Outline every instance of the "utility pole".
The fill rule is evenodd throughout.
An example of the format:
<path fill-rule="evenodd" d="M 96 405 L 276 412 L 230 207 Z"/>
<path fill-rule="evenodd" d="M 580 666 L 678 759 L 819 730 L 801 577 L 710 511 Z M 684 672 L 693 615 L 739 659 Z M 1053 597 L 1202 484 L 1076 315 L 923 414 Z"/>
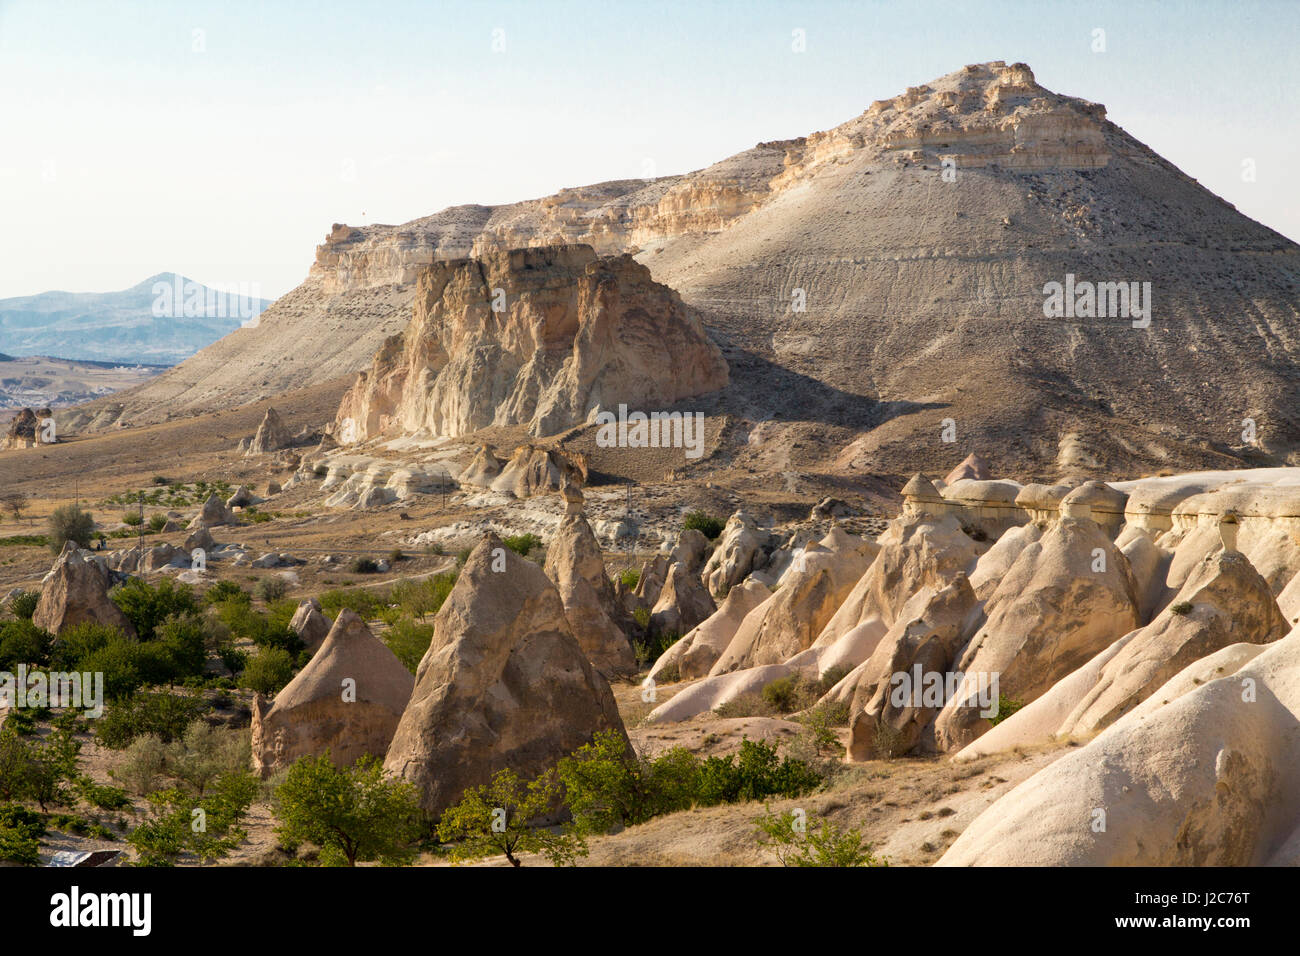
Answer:
<path fill-rule="evenodd" d="M 140 517 L 138 537 L 139 542 L 140 564 L 140 570 L 143 571 L 144 538 L 143 529 L 144 531 L 143 510 L 145 496 L 143 489 L 138 492 L 139 498 L 139 517 Z"/>

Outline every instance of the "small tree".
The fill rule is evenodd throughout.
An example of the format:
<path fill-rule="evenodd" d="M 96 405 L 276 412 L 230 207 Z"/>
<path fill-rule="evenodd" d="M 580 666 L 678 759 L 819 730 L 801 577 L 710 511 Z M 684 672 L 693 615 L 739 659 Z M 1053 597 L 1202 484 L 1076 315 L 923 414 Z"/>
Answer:
<path fill-rule="evenodd" d="M 573 865 L 578 857 L 587 855 L 586 843 L 580 834 L 555 832 L 538 825 L 539 821 L 555 811 L 559 803 L 560 783 L 554 770 L 548 771 L 526 785 L 514 771 L 505 768 L 494 775 L 491 783 L 466 790 L 459 803 L 445 811 L 437 827 L 438 839 L 445 843 L 456 841 L 449 856 L 454 864 L 489 855 L 504 854 L 513 867 L 519 867 L 521 863 L 516 853 L 540 852 L 554 865 Z"/>
<path fill-rule="evenodd" d="M 274 794 L 274 813 L 280 824 L 276 831 L 285 843 L 312 842 L 321 848 L 321 864 L 355 866 L 357 862 L 378 861 L 385 865 L 410 865 L 415 856 L 415 844 L 422 830 L 422 817 L 414 785 L 385 777 L 380 760 L 366 755 L 353 767 L 341 769 L 332 764 L 327 752 L 319 757 L 305 756 L 296 761 Z"/>
<path fill-rule="evenodd" d="M 74 541 L 78 547 L 84 548 L 89 546 L 94 530 L 94 521 L 92 515 L 74 504 L 57 507 L 49 518 L 47 531 L 49 548 L 55 554 L 60 553 L 67 541 Z"/>
<path fill-rule="evenodd" d="M 755 821 L 756 830 L 760 845 L 771 848 L 783 866 L 808 867 L 887 867 L 889 862 L 874 855 L 870 844 L 864 844 L 861 832 L 856 827 L 842 832 L 832 823 L 824 818 L 811 827 L 807 827 L 799 816 L 789 810 L 776 815 L 765 807 L 764 815 Z"/>
<path fill-rule="evenodd" d="M 136 866 L 172 866 L 182 854 L 190 854 L 205 863 L 226 857 L 248 835 L 240 825 L 258 789 L 259 780 L 246 770 L 238 770 L 219 777 L 208 796 L 199 798 L 176 788 L 154 792 L 147 797 L 152 809 L 151 818 L 136 828 L 126 839 L 137 853 Z"/>
<path fill-rule="evenodd" d="M 277 692 L 287 684 L 293 675 L 293 659 L 287 650 L 276 647 L 263 647 L 246 664 L 240 676 L 240 685 L 268 696 Z"/>

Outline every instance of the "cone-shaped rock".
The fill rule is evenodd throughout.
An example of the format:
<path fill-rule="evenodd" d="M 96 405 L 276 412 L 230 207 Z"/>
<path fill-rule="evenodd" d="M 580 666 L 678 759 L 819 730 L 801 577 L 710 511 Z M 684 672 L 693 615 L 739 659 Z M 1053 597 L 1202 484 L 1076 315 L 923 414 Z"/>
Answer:
<path fill-rule="evenodd" d="M 314 596 L 301 602 L 292 619 L 289 626 L 303 642 L 306 648 L 314 654 L 322 645 L 329 633 L 332 626 L 329 620 L 323 613 L 319 602 Z"/>
<path fill-rule="evenodd" d="M 608 678 L 630 674 L 636 671 L 635 656 L 625 633 L 616 622 L 617 604 L 613 587 L 606 572 L 603 556 L 598 542 L 584 515 L 576 514 L 564 518 L 548 547 L 545 572 L 558 588 L 569 624 L 584 653 L 595 668 Z"/>
<path fill-rule="evenodd" d="M 293 442 L 289 431 L 276 411 L 269 407 L 265 415 L 248 447 L 246 454 L 250 455 L 267 453 L 287 447 Z"/>
<path fill-rule="evenodd" d="M 254 701 L 252 728 L 253 765 L 264 778 L 307 754 L 318 755 L 329 749 L 332 762 L 347 767 L 365 754 L 384 756 L 415 683 L 410 673 L 386 645 L 376 638 L 354 611 L 343 609 L 311 661 L 280 691 L 270 705 L 258 694 Z"/>
<path fill-rule="evenodd" d="M 389 748 L 385 768 L 418 786 L 424 808 L 435 816 L 459 799 L 466 788 L 487 783 L 496 771 L 509 767 L 526 779 L 541 773 L 607 728 L 625 733 L 609 684 L 590 664 L 569 626 L 560 594 L 540 567 L 508 550 L 495 534 L 489 534 L 471 553 L 452 592 L 434 620 L 433 639 L 417 671 L 416 686 Z"/>

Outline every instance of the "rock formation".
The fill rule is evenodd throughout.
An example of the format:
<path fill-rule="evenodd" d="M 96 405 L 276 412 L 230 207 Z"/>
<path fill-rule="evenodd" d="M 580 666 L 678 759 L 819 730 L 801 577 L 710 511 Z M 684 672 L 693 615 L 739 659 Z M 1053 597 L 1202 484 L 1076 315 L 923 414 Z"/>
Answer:
<path fill-rule="evenodd" d="M 617 621 L 622 619 L 606 569 L 600 546 L 585 517 L 580 512 L 564 519 L 548 545 L 545 572 L 558 589 L 569 625 L 583 652 L 594 668 L 608 679 L 633 674 L 636 669 L 636 660 L 626 633 Z"/>
<path fill-rule="evenodd" d="M 837 526 L 820 541 L 807 547 L 800 558 L 784 576 L 777 592 L 748 614 L 709 673 L 714 676 L 753 666 L 781 663 L 810 647 L 875 558 L 877 550 L 875 543 L 849 535 Z"/>
<path fill-rule="evenodd" d="M 764 549 L 770 544 L 771 534 L 759 528 L 753 518 L 742 509 L 730 516 L 719 538 L 717 544 L 704 569 L 704 578 L 710 592 L 716 599 L 725 597 L 729 589 L 744 579 L 765 556 Z"/>
<path fill-rule="evenodd" d="M 746 616 L 771 596 L 771 591 L 760 582 L 751 577 L 730 589 L 718 610 L 672 645 L 654 664 L 648 676 L 657 680 L 666 680 L 665 673 L 676 670 L 679 679 L 687 680 L 705 677 L 728 646 Z"/>
<path fill-rule="evenodd" d="M 319 601 L 313 596 L 300 603 L 289 625 L 290 629 L 302 640 L 306 650 L 314 655 L 322 645 L 332 629 L 332 624 L 322 611 Z"/>
<path fill-rule="evenodd" d="M 1228 663 L 1237 646 L 1221 651 L 1210 680 L 1198 663 L 1199 684 L 1178 675 L 1086 746 L 1069 752 L 997 800 L 969 825 L 939 861 L 939 865 L 1225 866 L 1296 865 L 1300 860 L 1300 687 L 1293 677 L 1300 665 L 1300 632 L 1292 631 L 1287 637 Z"/>
<path fill-rule="evenodd" d="M 998 695 L 1022 704 L 1028 703 L 1139 623 L 1136 585 L 1126 560 L 1105 532 L 1089 518 L 1063 517 L 1037 540 L 1022 550 L 985 604 L 983 621 L 976 624 L 955 668 L 966 677 L 936 720 L 936 737 L 941 749 L 960 749 L 992 726 L 972 696 L 978 683 L 991 693 L 994 677 Z"/>
<path fill-rule="evenodd" d="M 269 703 L 259 694 L 254 697 L 252 732 L 253 766 L 264 779 L 304 755 L 320 755 L 328 749 L 332 762 L 347 767 L 366 754 L 384 755 L 415 684 L 411 675 L 387 646 L 374 637 L 358 615 L 343 608 L 312 660 Z"/>
<path fill-rule="evenodd" d="M 290 432 L 274 408 L 268 408 L 264 416 L 247 448 L 246 455 L 259 455 L 289 447 L 293 442 Z"/>
<path fill-rule="evenodd" d="M 78 549 L 74 542 L 68 541 L 46 577 L 32 620 L 36 626 L 56 635 L 77 624 L 91 622 L 116 628 L 129 636 L 135 637 L 135 628 L 108 596 L 110 583 L 109 571 L 88 552 Z"/>
<path fill-rule="evenodd" d="M 237 520 L 226 504 L 213 492 L 204 503 L 199 512 L 186 528 L 192 531 L 224 525 L 238 524 Z"/>
<path fill-rule="evenodd" d="M 389 431 L 459 436 L 487 426 L 525 425 L 532 436 L 551 436 L 586 420 L 598 410 L 664 411 L 683 399 L 717 390 L 728 384 L 726 364 L 697 319 L 672 290 L 653 281 L 648 270 L 627 256 L 599 259 L 589 245 L 565 245 L 486 253 L 479 259 L 436 262 L 418 280 L 413 320 L 402 335 L 388 340 L 342 402 L 336 421 L 355 423 L 354 433 L 359 440 Z"/>
<path fill-rule="evenodd" d="M 903 755 L 916 747 L 943 705 L 945 683 L 961 645 L 964 625 L 977 600 L 965 575 L 960 575 L 939 591 L 929 586 L 917 591 L 900 612 L 897 621 L 849 681 L 854 689 L 850 713 L 850 759 L 859 760 Z"/>
<path fill-rule="evenodd" d="M 389 749 L 384 767 L 418 786 L 423 807 L 435 816 L 457 800 L 466 788 L 486 783 L 496 771 L 509 767 L 527 779 L 553 767 L 557 760 L 590 741 L 597 730 L 624 730 L 609 684 L 589 664 L 568 624 L 559 592 L 538 566 L 514 554 L 491 533 L 470 554 L 451 593 L 434 620 L 434 635 L 416 675 L 416 685 Z"/>

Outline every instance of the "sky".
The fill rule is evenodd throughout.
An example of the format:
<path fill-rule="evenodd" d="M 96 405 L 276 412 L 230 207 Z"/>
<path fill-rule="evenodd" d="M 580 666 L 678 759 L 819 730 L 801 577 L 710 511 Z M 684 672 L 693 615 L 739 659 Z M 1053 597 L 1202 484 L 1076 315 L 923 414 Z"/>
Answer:
<path fill-rule="evenodd" d="M 1250 217 L 1300 241 L 1300 2 L 924 2 L 654 2 L 650 0 L 478 2 L 83 2 L 0 0 L 0 298 L 48 291 L 111 291 L 170 270 L 219 287 L 240 284 L 272 299 L 301 282 L 332 223 L 402 223 L 456 204 L 513 202 L 603 180 L 673 174 L 701 168 L 762 141 L 796 137 L 837 125 L 885 98 L 976 61 L 1026 61 L 1049 90 L 1104 103 L 1111 119 Z"/>

